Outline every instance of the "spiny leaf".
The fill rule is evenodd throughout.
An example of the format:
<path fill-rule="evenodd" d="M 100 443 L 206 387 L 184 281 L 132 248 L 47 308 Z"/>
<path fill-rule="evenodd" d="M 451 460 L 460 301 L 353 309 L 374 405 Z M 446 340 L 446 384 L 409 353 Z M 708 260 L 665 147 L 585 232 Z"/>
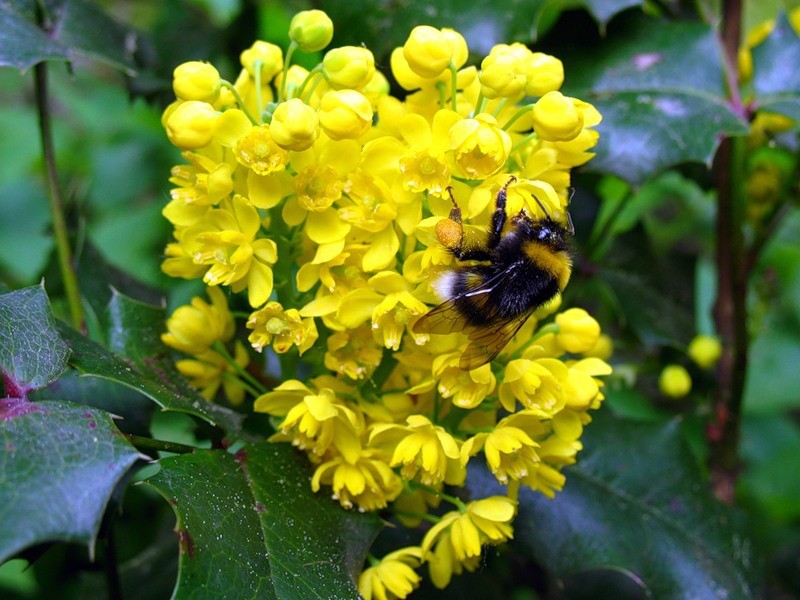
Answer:
<path fill-rule="evenodd" d="M 126 472 L 141 455 L 120 435 L 109 414 L 97 409 L 60 402 L 38 402 L 30 404 L 35 408 L 24 414 L 6 418 L 0 417 L 0 563 L 27 547 L 44 542 L 67 541 L 88 544 L 92 548 L 108 501 L 114 488 Z"/>
<path fill-rule="evenodd" d="M 235 455 L 222 451 L 203 451 L 162 459 L 160 472 L 146 480 L 172 504 L 178 518 L 177 529 L 180 546 L 180 572 L 174 598 L 211 597 L 303 599 L 318 598 L 359 598 L 354 583 L 368 548 L 380 525 L 376 516 L 345 511 L 326 496 L 313 494 L 310 489 L 307 462 L 289 445 L 264 442 L 247 446 Z"/>
<path fill-rule="evenodd" d="M 6 384 L 6 396 L 23 397 L 27 391 L 44 387 L 57 379 L 65 369 L 70 350 L 58 334 L 48 298 L 42 286 L 34 286 L 0 295 L 0 363 Z"/>

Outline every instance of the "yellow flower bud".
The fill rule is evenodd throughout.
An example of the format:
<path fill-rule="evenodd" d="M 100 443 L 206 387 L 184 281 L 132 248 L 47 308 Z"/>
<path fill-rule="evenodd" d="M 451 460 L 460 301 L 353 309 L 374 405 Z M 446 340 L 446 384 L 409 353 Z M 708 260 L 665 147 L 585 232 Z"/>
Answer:
<path fill-rule="evenodd" d="M 310 148 L 319 136 L 319 122 L 316 111 L 298 99 L 294 98 L 278 105 L 270 123 L 270 133 L 274 141 L 284 150 L 301 151 Z"/>
<path fill-rule="evenodd" d="M 173 89 L 177 98 L 184 100 L 195 100 L 209 102 L 214 102 L 219 94 L 220 82 L 220 75 L 216 68 L 211 64 L 198 61 L 190 61 L 177 66 L 173 73 Z"/>
<path fill-rule="evenodd" d="M 508 98 L 518 98 L 523 96 L 526 82 L 525 67 L 532 52 L 522 44 L 516 43 L 511 45 L 503 44 L 495 45 L 488 56 L 482 61 L 480 79 L 483 95 L 490 99 L 501 97 Z"/>
<path fill-rule="evenodd" d="M 395 79 L 402 88 L 409 91 L 421 88 L 429 81 L 425 78 L 421 77 L 412 70 L 404 55 L 403 48 L 399 47 L 393 50 L 390 58 L 390 62 L 392 73 Z"/>
<path fill-rule="evenodd" d="M 372 123 L 373 113 L 369 100 L 362 94 L 354 90 L 340 90 L 336 91 L 330 91 L 324 95 L 320 103 L 319 116 L 320 125 L 327 135 L 334 140 L 351 139 L 358 139 L 368 131 Z"/>
<path fill-rule="evenodd" d="M 250 48 L 242 52 L 240 56 L 240 60 L 243 67 L 247 70 L 251 77 L 254 77 L 256 70 L 255 63 L 261 60 L 261 81 L 263 85 L 271 81 L 276 74 L 282 71 L 283 67 L 283 56 L 281 48 L 277 45 L 262 41 L 256 41 Z"/>
<path fill-rule="evenodd" d="M 324 75 L 332 89 L 361 89 L 369 83 L 375 73 L 374 58 L 372 53 L 366 48 L 353 46 L 344 46 L 327 51 L 322 63 Z"/>
<path fill-rule="evenodd" d="M 465 39 L 461 34 L 454 30 L 449 28 L 443 28 L 441 32 L 451 48 L 451 59 L 456 69 L 460 69 L 466 62 L 469 56 L 469 50 Z"/>
<path fill-rule="evenodd" d="M 583 309 L 577 308 L 571 308 L 556 316 L 555 322 L 559 329 L 556 335 L 556 342 L 568 352 L 577 353 L 588 352 L 594 348 L 600 335 L 600 327 L 596 320 Z"/>
<path fill-rule="evenodd" d="M 659 388 L 664 395 L 673 398 L 680 398 L 687 395 L 690 392 L 692 383 L 690 375 L 684 367 L 679 365 L 669 365 L 663 369 L 659 378 Z"/>
<path fill-rule="evenodd" d="M 688 356 L 699 366 L 705 369 L 709 369 L 713 367 L 721 356 L 722 348 L 721 344 L 718 338 L 714 336 L 704 335 L 698 335 L 690 343 L 688 349 Z"/>
<path fill-rule="evenodd" d="M 470 179 L 484 179 L 497 173 L 504 168 L 511 150 L 512 143 L 509 135 L 497 126 L 497 121 L 491 116 L 481 112 L 473 119 L 463 119 L 455 123 L 449 130 L 450 147 L 454 152 L 454 161 L 463 176 Z"/>
<path fill-rule="evenodd" d="M 526 61 L 525 67 L 526 85 L 525 93 L 530 96 L 540 97 L 550 92 L 559 90 L 564 80 L 564 71 L 562 62 L 553 56 L 538 52 L 530 55 Z"/>
<path fill-rule="evenodd" d="M 601 334 L 598 339 L 594 347 L 590 351 L 583 353 L 588 357 L 593 357 L 605 360 L 609 359 L 613 353 L 613 341 L 611 337 L 605 334 Z"/>
<path fill-rule="evenodd" d="M 453 39 L 441 30 L 430 26 L 422 25 L 413 29 L 403 47 L 403 54 L 411 70 L 421 77 L 431 79 L 435 78 L 448 68 L 453 58 Z"/>
<path fill-rule="evenodd" d="M 517 58 L 510 53 L 504 52 L 493 52 L 482 61 L 480 76 L 481 90 L 484 96 L 489 99 L 502 98 L 513 98 L 522 94 L 525 88 L 525 77 L 517 71 Z"/>
<path fill-rule="evenodd" d="M 322 50 L 331 42 L 333 35 L 333 23 L 326 13 L 320 10 L 306 10 L 296 14 L 291 21 L 289 28 L 289 38 L 297 44 L 302 52 L 309 53 Z"/>
<path fill-rule="evenodd" d="M 184 150 L 196 150 L 209 144 L 215 131 L 219 114 L 208 103 L 199 101 L 186 101 L 176 107 L 166 119 L 166 133 L 172 144 Z"/>
<path fill-rule="evenodd" d="M 572 99 L 563 95 L 559 92 L 553 91 L 546 94 L 536 102 L 532 110 L 532 119 L 534 129 L 541 139 L 548 141 L 567 141 L 576 138 L 583 128 L 584 122 L 583 115 L 575 106 Z"/>
<path fill-rule="evenodd" d="M 375 110 L 380 99 L 388 95 L 390 91 L 390 84 L 384 75 L 379 71 L 375 71 L 374 75 L 366 85 L 360 90 L 370 101 L 373 107 L 373 110 Z"/>

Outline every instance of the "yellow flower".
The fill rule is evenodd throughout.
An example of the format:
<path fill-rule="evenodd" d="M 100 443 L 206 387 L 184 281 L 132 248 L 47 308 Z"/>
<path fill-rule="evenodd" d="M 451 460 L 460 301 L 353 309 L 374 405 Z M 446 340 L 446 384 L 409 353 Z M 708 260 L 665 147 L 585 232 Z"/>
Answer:
<path fill-rule="evenodd" d="M 241 404 L 244 398 L 245 390 L 239 378 L 237 369 L 228 363 L 224 357 L 213 350 L 208 350 L 197 354 L 194 358 L 180 360 L 176 362 L 176 368 L 183 376 L 187 378 L 192 386 L 200 391 L 201 395 L 210 400 L 215 398 L 221 385 L 230 404 Z M 243 343 L 236 341 L 234 349 L 234 361 L 242 369 L 246 368 L 249 363 L 249 357 Z"/>
<path fill-rule="evenodd" d="M 409 480 L 418 476 L 421 482 L 426 485 L 436 485 L 442 482 L 452 483 L 462 481 L 464 474 L 459 465 L 460 451 L 458 442 L 440 426 L 432 424 L 430 420 L 421 415 L 411 415 L 406 421 L 408 425 L 378 424 L 373 426 L 369 440 L 370 446 L 385 447 L 391 450 L 390 466 L 402 465 L 401 474 Z"/>
<path fill-rule="evenodd" d="M 207 288 L 207 293 L 211 301 L 211 305 L 198 297 L 193 298 L 190 305 L 186 305 L 176 309 L 166 322 L 167 332 L 161 335 L 161 340 L 167 345 L 188 354 L 201 354 L 207 351 L 216 341 L 227 342 L 233 337 L 235 329 L 233 318 L 228 308 L 227 301 L 222 291 L 217 288 Z"/>
<path fill-rule="evenodd" d="M 356 46 L 344 46 L 327 51 L 322 63 L 323 73 L 329 85 L 335 90 L 347 89 L 360 90 L 366 86 L 372 79 L 375 73 L 374 58 L 372 52 L 365 48 Z"/>
<path fill-rule="evenodd" d="M 449 129 L 462 118 L 453 111 L 446 109 L 436 111 L 431 125 L 421 115 L 409 114 L 402 118 L 399 124 L 400 133 L 410 149 L 400 158 L 399 166 L 403 177 L 403 187 L 413 192 L 427 191 L 433 194 L 442 195 L 450 183 L 451 175 L 451 168 L 446 154 L 449 150 Z"/>
<path fill-rule="evenodd" d="M 261 223 L 256 209 L 245 199 L 236 195 L 229 206 L 209 210 L 202 222 L 186 231 L 184 243 L 195 262 L 209 267 L 203 278 L 208 285 L 229 285 L 235 293 L 247 289 L 249 302 L 254 307 L 264 304 L 272 293 L 273 277 L 271 266 L 277 259 L 277 247 L 273 241 L 265 238 L 255 239 Z"/>
<path fill-rule="evenodd" d="M 551 91 L 540 98 L 533 107 L 532 116 L 534 129 L 541 139 L 548 141 L 568 141 L 574 139 L 582 130 L 584 125 L 583 116 L 570 98 L 563 96 L 559 91 Z"/>
<path fill-rule="evenodd" d="M 498 127 L 496 119 L 490 115 L 481 112 L 473 119 L 463 119 L 455 123 L 449 131 L 450 139 L 450 147 L 453 151 L 453 158 L 456 166 L 461 175 L 469 179 L 485 179 L 501 171 L 505 166 L 509 156 L 512 144 L 510 136 L 504 131 Z"/>
<path fill-rule="evenodd" d="M 691 377 L 688 372 L 683 366 L 677 365 L 668 365 L 661 372 L 658 382 L 659 388 L 664 395 L 673 398 L 680 398 L 685 396 L 690 392 L 692 384 Z"/>
<path fill-rule="evenodd" d="M 344 508 L 351 509 L 355 503 L 361 512 L 379 510 L 384 508 L 402 492 L 402 482 L 393 470 L 371 449 L 363 449 L 357 457 L 351 457 L 350 461 L 344 456 L 335 456 L 325 461 L 316 469 L 311 481 L 312 491 L 318 491 L 321 485 L 331 485 L 333 489 L 333 499 L 338 500 Z"/>
<path fill-rule="evenodd" d="M 438 382 L 438 390 L 443 398 L 450 398 L 453 404 L 459 408 L 470 409 L 477 407 L 490 394 L 495 390 L 496 380 L 489 363 L 472 370 L 464 370 L 459 367 L 461 351 L 438 356 L 434 359 L 432 368 L 434 377 Z"/>
<path fill-rule="evenodd" d="M 195 100 L 213 103 L 219 93 L 221 77 L 214 65 L 198 61 L 191 61 L 179 65 L 173 72 L 173 89 L 177 98 L 184 100 Z"/>
<path fill-rule="evenodd" d="M 304 53 L 316 52 L 325 48 L 332 40 L 334 28 L 331 20 L 326 13 L 320 10 L 307 10 L 299 12 L 292 18 L 289 28 L 289 38 L 297 44 Z"/>
<path fill-rule="evenodd" d="M 253 128 L 243 137 L 237 141 L 234 150 L 235 155 L 238 162 L 258 175 L 267 175 L 284 169 L 290 159 L 288 153 L 275 142 L 271 135 L 269 125 L 264 124 Z"/>
<path fill-rule="evenodd" d="M 358 584 L 358 591 L 364 600 L 388 600 L 405 599 L 419 584 L 420 576 L 413 570 L 420 565 L 421 551 L 419 547 L 406 547 L 387 554 L 380 561 L 364 570 L 359 577 Z"/>
<path fill-rule="evenodd" d="M 289 410 L 283 422 L 279 426 L 280 434 L 277 439 L 290 440 L 296 446 L 303 450 L 307 450 L 317 457 L 321 457 L 332 448 L 342 455 L 346 461 L 352 462 L 358 459 L 361 453 L 360 433 L 364 428 L 363 416 L 344 404 L 331 388 L 321 388 L 317 394 L 307 394 Z M 271 404 L 276 401 L 269 393 L 256 399 L 254 409 L 258 412 L 270 412 Z"/>
<path fill-rule="evenodd" d="M 552 91 L 557 91 L 563 83 L 564 79 L 563 63 L 558 59 L 552 56 L 539 52 L 531 53 L 525 64 L 526 85 L 525 92 L 528 96 L 540 97 Z"/>
<path fill-rule="evenodd" d="M 260 73 L 262 84 L 269 82 L 273 77 L 283 69 L 283 54 L 281 48 L 277 45 L 262 41 L 256 41 L 251 47 L 241 53 L 240 58 L 241 64 L 251 77 L 254 77 L 256 72 L 256 63 L 260 61 Z"/>
<path fill-rule="evenodd" d="M 375 342 L 370 325 L 365 324 L 356 328 L 334 333 L 327 339 L 327 346 L 328 350 L 325 355 L 325 367 L 333 371 L 345 375 L 351 379 L 356 380 L 370 377 L 383 358 L 383 347 Z"/>
<path fill-rule="evenodd" d="M 491 433 L 481 433 L 467 440 L 462 447 L 462 462 L 466 462 L 469 456 L 473 455 L 482 449 L 486 458 L 487 465 L 500 483 L 507 484 L 509 477 L 513 480 L 521 480 L 537 469 L 541 460 L 537 452 L 540 445 L 530 437 L 528 431 L 533 432 L 540 421 L 548 416 L 541 411 L 535 410 L 522 410 L 499 421 Z"/>
<path fill-rule="evenodd" d="M 688 355 L 697 365 L 704 369 L 710 369 L 715 365 L 721 355 L 722 347 L 718 337 L 706 335 L 698 335 L 690 343 L 688 349 Z"/>
<path fill-rule="evenodd" d="M 557 326 L 556 341 L 566 352 L 577 353 L 585 353 L 594 348 L 600 336 L 600 327 L 596 320 L 583 309 L 579 308 L 572 308 L 556 315 L 555 322 Z"/>
<path fill-rule="evenodd" d="M 499 388 L 499 395 L 502 406 L 509 412 L 514 412 L 518 400 L 525 408 L 545 411 L 548 415 L 552 415 L 562 409 L 565 404 L 565 400 L 562 387 L 568 375 L 568 370 L 564 363 L 556 359 L 548 358 L 533 359 L 523 358 L 510 361 L 505 368 L 503 380 Z"/>
<path fill-rule="evenodd" d="M 372 123 L 373 113 L 371 104 L 365 96 L 356 90 L 345 89 L 328 91 L 322 98 L 319 109 L 319 118 L 321 127 L 330 138 L 336 140 L 360 138 L 367 133 Z"/>
<path fill-rule="evenodd" d="M 277 354 L 286 353 L 293 346 L 297 346 L 300 356 L 313 345 L 319 336 L 313 318 L 302 319 L 296 309 L 290 309 L 284 310 L 280 303 L 272 301 L 251 314 L 246 324 L 247 328 L 254 331 L 247 337 L 251 344 L 259 353 L 270 343 Z"/>
<path fill-rule="evenodd" d="M 457 69 L 464 64 L 468 53 L 466 43 L 462 37 L 452 30 L 441 30 L 428 26 L 422 25 L 414 28 L 410 34 L 402 49 L 404 57 L 412 71 L 422 78 L 432 79 L 438 77 L 453 62 Z"/>
<path fill-rule="evenodd" d="M 530 50 L 522 44 L 511 45 L 501 44 L 493 47 L 488 55 L 482 62 L 480 75 L 481 89 L 484 96 L 489 99 L 500 98 L 508 98 L 515 99 L 524 95 L 526 83 L 525 68 L 528 59 L 531 54 Z"/>
<path fill-rule="evenodd" d="M 269 133 L 276 144 L 285 150 L 300 151 L 309 149 L 320 135 L 319 122 L 316 111 L 297 98 L 280 103 L 276 108 L 269 126 Z"/>
<path fill-rule="evenodd" d="M 516 501 L 502 496 L 494 496 L 468 503 L 464 512 L 453 511 L 442 516 L 441 520 L 429 530 L 423 539 L 421 546 L 423 560 L 431 561 L 432 577 L 438 588 L 437 581 L 449 581 L 449 576 L 456 564 L 463 564 L 480 556 L 483 543 L 496 545 L 514 537 L 511 522 L 516 512 Z M 441 572 L 434 578 L 434 564 L 448 558 L 451 564 L 437 564 L 436 568 Z M 442 544 L 447 545 L 447 551 L 440 553 Z M 433 546 L 435 559 L 429 555 Z"/>
<path fill-rule="evenodd" d="M 171 143 L 184 150 L 195 150 L 205 147 L 211 142 L 216 128 L 219 115 L 209 103 L 193 100 L 183 102 L 173 109 L 166 120 L 166 132 Z"/>

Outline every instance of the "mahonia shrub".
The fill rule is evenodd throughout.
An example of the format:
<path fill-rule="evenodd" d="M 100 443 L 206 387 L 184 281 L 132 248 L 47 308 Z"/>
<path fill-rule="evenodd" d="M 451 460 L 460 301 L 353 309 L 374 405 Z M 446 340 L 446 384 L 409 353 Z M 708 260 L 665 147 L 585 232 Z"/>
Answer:
<path fill-rule="evenodd" d="M 332 40 L 333 25 L 322 11 L 304 11 L 291 22 L 289 51 L 259 40 L 241 54 L 242 69 L 234 82 L 225 81 L 212 65 L 195 61 L 174 70 L 175 101 L 163 113 L 164 128 L 186 162 L 171 169 L 171 199 L 162 212 L 174 227 L 174 240 L 166 248 L 162 271 L 174 277 L 203 280 L 208 294 L 173 312 L 163 341 L 186 356 L 176 366 L 205 396 L 239 404 L 252 397 L 254 410 L 275 417 L 275 441 L 288 441 L 306 453 L 313 466 L 312 489 L 332 496 L 343 508 L 370 511 L 390 509 L 406 527 L 432 522 L 417 546 L 398 549 L 380 559 L 372 556 L 358 583 L 364 598 L 404 598 L 419 584 L 417 569 L 426 563 L 433 583 L 443 589 L 455 574 L 478 567 L 482 547 L 512 539 L 517 492 L 523 485 L 552 498 L 565 484 L 562 467 L 575 462 L 583 429 L 603 399 L 601 376 L 609 374 L 609 346 L 596 321 L 582 308 L 560 310 L 560 295 L 537 310 L 495 360 L 473 369 L 461 369 L 458 359 L 470 341 L 462 332 L 436 336 L 414 331 L 414 324 L 440 301 L 432 284 L 458 262 L 437 229 L 457 203 L 463 213 L 467 232 L 488 228 L 499 190 L 506 189 L 508 215 L 525 214 L 566 223 L 571 169 L 590 160 L 600 115 L 589 103 L 559 93 L 564 77 L 561 61 L 518 44 L 495 46 L 479 67 L 467 65 L 468 46 L 459 32 L 419 25 L 391 56 L 392 75 L 407 93 L 403 99 L 390 95 L 387 78 L 376 70 L 372 53 L 363 47 L 331 48 L 311 71 L 291 63 L 292 53 L 322 51 Z M 464 484 L 469 466 L 484 462 L 508 494 L 464 501 L 450 491 Z"/>

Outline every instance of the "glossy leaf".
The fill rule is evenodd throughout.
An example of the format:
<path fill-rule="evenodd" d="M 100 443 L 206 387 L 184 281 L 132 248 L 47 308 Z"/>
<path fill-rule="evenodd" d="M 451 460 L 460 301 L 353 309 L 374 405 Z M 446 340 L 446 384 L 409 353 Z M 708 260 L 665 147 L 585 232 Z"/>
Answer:
<path fill-rule="evenodd" d="M 745 135 L 748 126 L 726 102 L 721 52 L 713 28 L 699 23 L 675 22 L 642 17 L 623 22 L 625 35 L 613 35 L 599 47 L 585 48 L 578 60 L 567 60 L 565 92 L 591 102 L 603 114 L 603 122 L 596 128 L 601 136 L 589 169 L 615 174 L 634 184 L 640 184 L 657 172 L 673 165 L 691 161 L 709 164 L 722 136 Z"/>
<path fill-rule="evenodd" d="M 586 428 L 583 439 L 585 450 L 579 454 L 578 465 L 564 469 L 567 480 L 564 489 L 552 501 L 525 488 L 520 494 L 519 513 L 515 521 L 514 544 L 519 551 L 541 564 L 557 578 L 575 580 L 585 572 L 590 575 L 597 570 L 618 570 L 634 581 L 639 581 L 649 597 L 668 599 L 724 597 L 732 599 L 756 597 L 753 548 L 737 524 L 736 514 L 712 498 L 694 457 L 684 441 L 677 421 L 661 424 L 642 424 L 613 417 L 602 410 Z M 474 494 L 482 497 L 494 490 L 494 479 L 485 469 L 468 482 Z"/>
<path fill-rule="evenodd" d="M 369 546 L 380 526 L 378 517 L 343 510 L 325 494 L 312 494 L 309 485 L 308 463 L 289 445 L 264 442 L 247 446 L 234 455 L 224 451 L 203 451 L 162 459 L 161 471 L 146 481 L 169 501 L 177 514 L 177 530 L 180 547 L 180 572 L 174 598 L 213 597 L 302 599 L 317 598 L 359 598 L 354 583 Z"/>
<path fill-rule="evenodd" d="M 69 363 L 84 374 L 119 383 L 140 392 L 153 400 L 164 409 L 192 414 L 221 427 L 233 435 L 240 430 L 243 416 L 228 409 L 209 402 L 178 380 L 173 379 L 155 363 L 151 369 L 144 370 L 62 324 L 60 331 L 63 338 L 68 342 L 73 353 Z"/>
<path fill-rule="evenodd" d="M 134 31 L 114 21 L 93 2 L 86 0 L 49 0 L 43 3 L 46 13 L 44 24 L 49 34 L 38 24 L 29 2 L 14 1 L 0 4 L 0 65 L 15 67 L 23 71 L 40 62 L 47 60 L 71 60 L 80 55 L 102 61 L 133 76 L 136 72 L 133 57 L 138 38 Z"/>
<path fill-rule="evenodd" d="M 47 60 L 67 61 L 69 57 L 67 48 L 62 43 L 47 36 L 23 10 L 19 2 L 12 3 L 2 2 L 0 6 L 0 66 L 14 67 L 24 72 L 39 62 Z"/>
<path fill-rule="evenodd" d="M 47 294 L 42 286 L 34 286 L 0 295 L 0 364 L 6 383 L 6 396 L 23 397 L 26 391 L 41 388 L 56 380 L 65 369 L 70 350 L 58 334 Z"/>
<path fill-rule="evenodd" d="M 137 43 L 137 35 L 135 31 L 120 24 L 109 16 L 95 3 L 88 0 L 47 0 L 46 4 L 52 24 L 51 30 L 55 32 L 56 37 L 71 53 L 84 56 L 104 62 L 130 75 L 135 75 L 136 71 L 133 56 Z"/>
<path fill-rule="evenodd" d="M 101 410 L 59 402 L 37 402 L 32 410 L 18 416 L 0 419 L 0 563 L 27 547 L 44 542 L 67 541 L 89 544 L 91 553 L 106 505 L 115 487 L 127 471 L 141 455 L 120 435 L 109 414 Z"/>
<path fill-rule="evenodd" d="M 800 38 L 789 22 L 785 13 L 781 13 L 774 29 L 766 40 L 752 50 L 753 62 L 753 87 L 756 97 L 757 108 L 787 115 L 796 120 L 800 120 L 800 72 L 797 68 L 798 56 L 800 56 Z"/>
<path fill-rule="evenodd" d="M 584 5 L 600 24 L 604 24 L 619 12 L 629 7 L 642 4 L 641 0 L 586 0 L 567 4 L 549 2 L 545 0 L 510 0 L 500 3 L 489 0 L 478 0 L 467 3 L 456 0 L 439 1 L 434 5 L 417 2 L 401 3 L 377 3 L 359 0 L 344 3 L 326 0 L 318 6 L 330 15 L 336 25 L 334 45 L 365 44 L 380 59 L 387 57 L 393 48 L 403 45 L 413 27 L 422 24 L 455 29 L 465 37 L 471 53 L 481 58 L 487 55 L 495 44 L 516 42 L 529 43 L 539 37 L 564 9 Z M 391 21 L 391 28 L 385 25 Z"/>

